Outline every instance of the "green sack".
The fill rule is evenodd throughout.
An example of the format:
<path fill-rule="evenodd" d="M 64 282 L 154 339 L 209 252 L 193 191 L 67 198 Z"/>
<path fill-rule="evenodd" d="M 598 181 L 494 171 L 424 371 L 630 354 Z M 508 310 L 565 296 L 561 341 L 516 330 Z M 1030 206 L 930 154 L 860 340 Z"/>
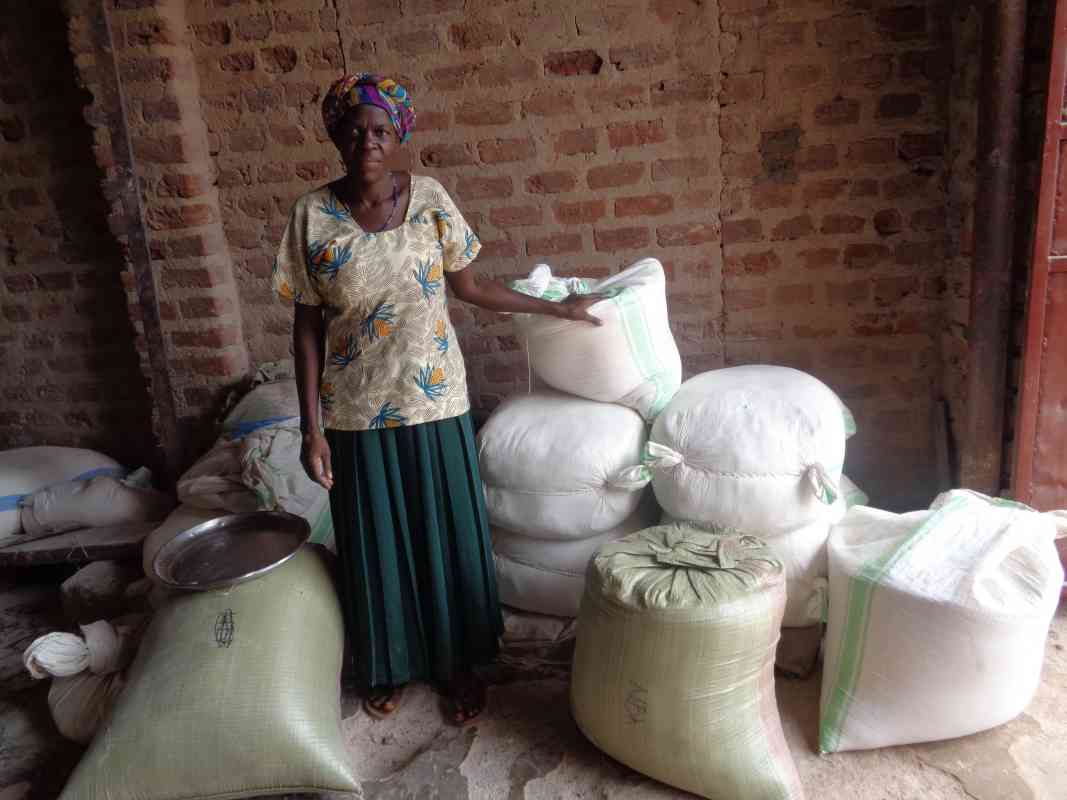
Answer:
<path fill-rule="evenodd" d="M 677 787 L 716 800 L 800 800 L 804 794 L 781 727 L 774 694 L 774 657 L 786 596 L 784 571 L 764 542 L 750 536 L 718 536 L 681 525 L 655 527 L 603 546 L 590 564 L 578 622 L 571 695 L 574 717 L 583 733 L 601 750 L 637 771 Z"/>
<path fill-rule="evenodd" d="M 121 696 L 61 794 L 61 800 L 183 800 L 195 798 L 238 798 L 298 792 L 350 792 L 358 790 L 340 734 L 340 676 L 344 635 L 341 611 L 328 566 L 318 549 L 306 548 L 289 561 L 261 578 L 221 591 L 183 594 L 158 612 L 145 635 Z"/>

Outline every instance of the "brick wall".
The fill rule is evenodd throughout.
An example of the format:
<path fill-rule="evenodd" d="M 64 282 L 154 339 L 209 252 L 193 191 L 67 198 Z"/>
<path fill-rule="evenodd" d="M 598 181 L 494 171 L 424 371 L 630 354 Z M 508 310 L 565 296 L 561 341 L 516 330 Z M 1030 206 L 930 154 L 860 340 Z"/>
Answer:
<path fill-rule="evenodd" d="M 976 35 L 966 13 L 941 0 L 628 0 L 599 3 L 517 0 L 120 0 L 115 11 L 132 100 L 131 130 L 157 144 L 203 126 L 203 153 L 173 168 L 162 150 L 142 147 L 138 154 L 146 205 L 171 210 L 203 205 L 218 209 L 196 223 L 221 224 L 219 285 L 166 287 L 180 300 L 233 293 L 238 319 L 223 325 L 176 310 L 183 341 L 166 344 L 208 359 L 207 330 L 237 331 L 253 362 L 288 356 L 291 311 L 270 296 L 266 278 L 293 199 L 341 172 L 318 116 L 321 91 L 340 71 L 374 68 L 403 80 L 413 92 L 420 125 L 400 164 L 436 177 L 452 192 L 484 241 L 478 271 L 498 278 L 520 275 L 542 260 L 564 273 L 604 275 L 645 254 L 667 265 L 672 322 L 688 374 L 730 364 L 771 361 L 810 370 L 838 390 L 855 412 L 861 429 L 850 448 L 848 471 L 881 505 L 914 507 L 927 502 L 931 489 L 932 417 L 937 397 L 958 394 L 957 348 L 966 330 L 968 168 L 967 141 L 974 97 L 973 73 L 950 82 L 952 61 L 970 58 Z M 506 319 L 457 305 L 453 311 L 467 358 L 474 404 L 483 411 L 526 385 L 526 364 Z M 228 376 L 189 378 L 187 389 L 204 383 L 210 391 L 177 398 L 186 416 L 204 415 Z M 158 243 L 189 238 L 189 232 L 164 226 L 150 230 L 158 268 L 194 269 Z M 197 197 L 166 181 L 171 172 L 195 176 Z M 167 360 L 200 369 L 174 349 Z M 942 380 L 942 350 L 950 369 Z"/>
<path fill-rule="evenodd" d="M 77 87 L 66 35 L 66 20 L 56 4 L 4 3 L 0 20 L 0 330 L 0 448 L 46 443 L 101 449 L 133 465 L 151 460 L 150 404 L 140 372 L 120 274 L 122 255 L 107 226 L 107 208 L 101 193 L 101 177 L 93 158 L 90 135 L 80 116 L 92 97 Z"/>

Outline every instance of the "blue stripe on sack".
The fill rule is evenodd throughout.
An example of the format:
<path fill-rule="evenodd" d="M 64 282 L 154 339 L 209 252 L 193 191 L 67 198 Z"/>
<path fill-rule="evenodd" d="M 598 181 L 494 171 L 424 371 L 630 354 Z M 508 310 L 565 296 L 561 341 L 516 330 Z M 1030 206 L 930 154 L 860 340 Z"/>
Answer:
<path fill-rule="evenodd" d="M 260 429 L 295 419 L 299 419 L 299 416 L 279 416 L 258 420 L 241 422 L 225 430 L 225 435 L 234 440 L 238 440 L 243 438 Z"/>
<path fill-rule="evenodd" d="M 122 467 L 111 468 L 103 467 L 90 470 L 80 474 L 68 480 L 73 481 L 89 480 L 99 476 L 109 476 L 117 478 L 123 478 L 130 472 Z M 46 486 L 32 492 L 0 496 L 0 512 L 17 510 L 21 501 L 26 498 L 47 487 Z M 55 485 L 54 483 L 47 486 Z"/>

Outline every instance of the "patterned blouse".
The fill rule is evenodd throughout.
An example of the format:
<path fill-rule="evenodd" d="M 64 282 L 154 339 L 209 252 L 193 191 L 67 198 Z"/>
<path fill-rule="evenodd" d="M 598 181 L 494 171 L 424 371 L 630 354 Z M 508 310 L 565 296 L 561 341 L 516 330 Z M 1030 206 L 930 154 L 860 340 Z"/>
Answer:
<path fill-rule="evenodd" d="M 361 430 L 412 425 L 459 416 L 469 410 L 465 368 L 448 312 L 443 272 L 465 269 L 479 253 L 480 243 L 443 187 L 431 177 L 413 176 L 407 217 L 398 227 L 378 234 L 365 232 L 327 185 L 297 199 L 274 266 L 273 287 L 282 297 L 302 304 L 327 306 L 327 353 L 319 390 L 325 427 L 343 430 Z"/>

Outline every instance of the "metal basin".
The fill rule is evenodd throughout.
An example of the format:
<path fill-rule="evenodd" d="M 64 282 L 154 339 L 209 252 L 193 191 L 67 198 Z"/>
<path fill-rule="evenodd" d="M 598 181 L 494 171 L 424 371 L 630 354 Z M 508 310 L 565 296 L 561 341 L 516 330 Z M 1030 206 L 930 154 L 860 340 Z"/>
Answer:
<path fill-rule="evenodd" d="M 262 511 L 229 515 L 210 520 L 180 533 L 158 550 L 152 568 L 159 580 L 170 587 L 190 590 L 210 590 L 232 585 L 259 577 L 291 559 L 310 537 L 310 526 L 304 518 L 282 511 Z"/>

